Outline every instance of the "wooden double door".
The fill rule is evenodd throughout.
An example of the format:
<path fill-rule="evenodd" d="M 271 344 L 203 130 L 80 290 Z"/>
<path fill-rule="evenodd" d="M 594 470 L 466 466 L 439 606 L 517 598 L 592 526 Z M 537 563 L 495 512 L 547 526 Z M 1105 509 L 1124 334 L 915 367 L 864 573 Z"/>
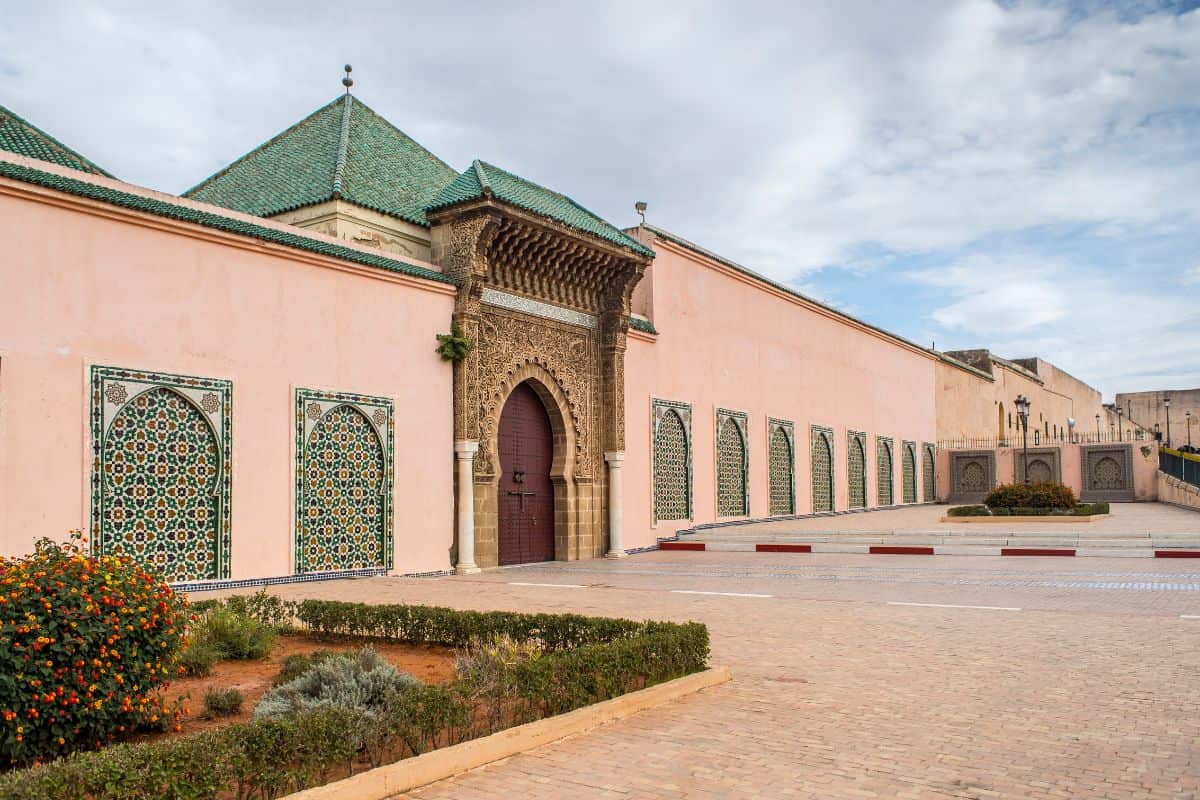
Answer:
<path fill-rule="evenodd" d="M 516 387 L 506 402 L 501 414 L 498 435 L 498 445 L 501 473 L 498 489 L 498 564 L 503 565 L 548 561 L 555 558 L 554 535 L 554 497 L 551 469 L 553 461 L 553 433 L 547 412 L 535 390 L 526 382 Z"/>

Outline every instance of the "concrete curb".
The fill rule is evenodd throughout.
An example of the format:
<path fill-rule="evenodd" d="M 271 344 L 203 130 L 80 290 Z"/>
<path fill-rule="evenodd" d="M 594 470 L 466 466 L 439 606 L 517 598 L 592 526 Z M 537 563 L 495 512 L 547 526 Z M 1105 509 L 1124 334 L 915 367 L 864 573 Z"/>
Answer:
<path fill-rule="evenodd" d="M 1200 550 L 1189 549 L 1074 547 L 1020 547 L 977 545 L 883 545 L 819 543 L 803 544 L 798 543 L 706 542 L 689 541 L 685 542 L 663 542 L 660 549 L 669 551 L 718 552 L 797 553 L 881 555 L 921 555 L 1026 556 L 1142 558 L 1200 558 Z"/>
<path fill-rule="evenodd" d="M 973 524 L 1008 524 L 1025 522 L 1030 523 L 1075 524 L 1110 518 L 1110 514 L 1096 514 L 1085 516 L 1051 515 L 1035 516 L 963 516 L 956 517 L 944 516 L 940 518 L 940 523 Z"/>
<path fill-rule="evenodd" d="M 518 726 L 484 737 L 409 758 L 318 787 L 287 795 L 284 800 L 381 800 L 467 771 L 574 734 L 581 733 L 730 680 L 732 674 L 727 666 L 713 668 L 556 716 Z"/>

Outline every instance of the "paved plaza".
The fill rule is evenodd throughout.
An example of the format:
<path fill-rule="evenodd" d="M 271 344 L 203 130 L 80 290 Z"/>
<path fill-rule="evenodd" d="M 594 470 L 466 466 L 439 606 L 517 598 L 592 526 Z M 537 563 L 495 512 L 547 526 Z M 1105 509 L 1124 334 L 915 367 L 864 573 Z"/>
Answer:
<path fill-rule="evenodd" d="M 949 507 L 945 505 L 919 505 L 881 511 L 811 517 L 801 519 L 768 521 L 720 527 L 714 530 L 734 532 L 778 533 L 867 532 L 901 533 L 924 532 L 974 532 L 991 533 L 1006 529 L 1034 532 L 1064 533 L 1064 524 L 1052 522 L 1025 522 L 1008 525 L 1000 523 L 979 524 L 940 522 Z M 1112 503 L 1110 515 L 1089 522 L 1065 526 L 1073 534 L 1092 532 L 1108 534 L 1166 533 L 1200 533 L 1200 515 L 1194 511 L 1160 503 Z"/>
<path fill-rule="evenodd" d="M 734 681 L 685 699 L 412 792 L 407 798 L 587 798 L 1192 798 L 1200 795 L 1200 562 L 1159 560 L 887 556 L 654 552 L 621 560 L 551 563 L 441 579 L 384 578 L 275 587 L 281 595 L 490 608 L 704 621 L 713 635 L 713 663 L 732 666 Z"/>

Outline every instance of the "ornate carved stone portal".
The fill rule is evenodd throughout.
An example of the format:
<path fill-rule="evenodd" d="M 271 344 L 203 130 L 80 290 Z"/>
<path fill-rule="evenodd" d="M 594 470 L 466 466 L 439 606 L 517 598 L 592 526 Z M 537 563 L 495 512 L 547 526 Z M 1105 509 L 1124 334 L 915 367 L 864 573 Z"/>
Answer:
<path fill-rule="evenodd" d="M 454 429 L 457 442 L 479 442 L 473 465 L 474 559 L 481 568 L 498 564 L 498 489 L 500 465 L 496 446 L 500 415 L 509 394 L 527 381 L 546 407 L 554 437 L 553 461 L 555 558 L 561 560 L 604 556 L 608 531 L 607 482 L 604 454 L 624 451 L 624 359 L 631 293 L 651 257 L 525 211 L 489 196 L 431 213 L 433 261 L 460 283 L 454 318 L 476 346 L 454 370 Z"/>

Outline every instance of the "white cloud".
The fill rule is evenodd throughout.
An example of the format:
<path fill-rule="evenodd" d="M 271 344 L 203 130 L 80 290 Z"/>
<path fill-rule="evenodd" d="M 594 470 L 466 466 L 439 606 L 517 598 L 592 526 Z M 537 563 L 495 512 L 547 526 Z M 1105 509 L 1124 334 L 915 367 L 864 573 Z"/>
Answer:
<path fill-rule="evenodd" d="M 899 269 L 911 255 L 966 269 L 976 257 L 1001 273 L 982 277 L 955 272 L 949 284 L 915 277 L 914 287 L 937 294 L 923 321 L 931 335 L 1022 345 L 1104 385 L 1162 358 L 1151 329 L 1193 320 L 1187 304 L 1154 292 L 1195 285 L 1200 209 L 1200 12 L 1127 14 L 1080 4 L 831 0 L 808 3 L 617 3 L 551 6 L 517 2 L 462 9 L 437 4 L 407 7 L 365 0 L 352 8 L 313 2 L 98 5 L 80 1 L 17 7 L 0 27 L 0 100 L 126 179 L 168 190 L 181 191 L 340 92 L 341 63 L 354 63 L 357 96 L 457 167 L 481 156 L 557 188 L 618 223 L 631 223 L 633 200 L 650 201 L 649 219 L 781 280 L 801 279 L 830 264 L 858 273 Z M 1081 295 L 1105 312 L 1127 310 L 1131 293 L 1136 307 L 1155 309 L 1105 358 L 1093 361 L 1082 341 L 1095 338 L 1096 319 L 1078 311 Z M 1028 231 L 1080 227 L 1129 257 L 1101 268 L 1063 241 L 1032 247 Z M 1161 369 L 1200 372 L 1200 347 L 1187 335 Z M 848 293 L 840 299 L 871 320 L 882 309 Z M 1028 276 L 1022 284 L 1001 277 L 1010 268 Z M 1017 260 L 1009 236 L 1025 238 Z"/>
<path fill-rule="evenodd" d="M 933 311 L 931 317 L 943 328 L 972 335 L 986 336 L 998 331 L 1025 333 L 1037 327 L 1062 319 L 1065 314 L 1065 293 L 1055 287 L 1052 269 L 1031 270 L 1028 265 L 998 262 L 987 258 L 974 257 L 952 267 L 933 269 L 910 273 L 912 280 L 942 289 L 953 299 L 950 303 Z"/>

